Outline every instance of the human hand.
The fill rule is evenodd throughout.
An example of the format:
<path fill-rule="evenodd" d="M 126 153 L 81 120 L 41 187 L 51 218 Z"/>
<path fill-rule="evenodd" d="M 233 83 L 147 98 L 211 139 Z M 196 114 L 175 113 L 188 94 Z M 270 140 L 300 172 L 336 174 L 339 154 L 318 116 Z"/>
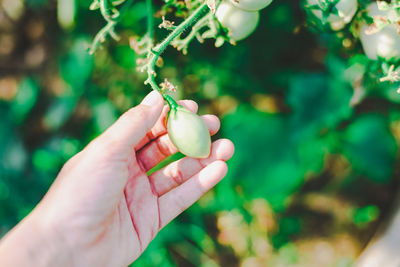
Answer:
<path fill-rule="evenodd" d="M 213 142 L 211 156 L 207 159 L 183 158 L 148 176 L 146 173 L 160 162 L 177 151 L 167 135 L 165 127 L 165 119 L 168 109 L 159 93 L 151 92 L 140 105 L 128 111 L 104 133 L 93 141 L 82 151 L 66 163 L 48 192 L 36 209 L 0 243 L 0 263 L 22 263 L 14 266 L 24 266 L 24 257 L 15 255 L 18 251 L 11 252 L 14 244 L 18 245 L 19 239 L 31 240 L 40 234 L 40 242 L 50 256 L 36 258 L 38 265 L 45 266 L 120 266 L 127 266 L 140 255 L 160 230 L 173 219 L 190 206 L 224 177 L 227 171 L 226 161 L 233 155 L 234 148 L 230 140 L 223 139 Z M 212 135 L 219 131 L 219 119 L 212 115 L 202 116 Z M 186 100 L 179 103 L 194 112 L 198 111 L 196 102 Z M 32 256 L 36 246 L 34 241 L 26 241 L 32 245 L 25 254 Z M 17 257 L 15 261 L 5 259 L 11 254 Z M 33 266 L 31 258 L 29 266 Z"/>

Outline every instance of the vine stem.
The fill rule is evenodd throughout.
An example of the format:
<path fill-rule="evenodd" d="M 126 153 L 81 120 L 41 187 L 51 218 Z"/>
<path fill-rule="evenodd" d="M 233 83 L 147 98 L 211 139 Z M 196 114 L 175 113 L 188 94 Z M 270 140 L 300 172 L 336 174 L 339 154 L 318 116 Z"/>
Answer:
<path fill-rule="evenodd" d="M 154 24 L 153 13 L 153 9 L 152 0 L 146 0 L 147 14 L 148 14 L 147 19 L 147 32 L 149 39 L 150 37 L 151 43 L 151 44 L 153 43 L 154 33 Z"/>
<path fill-rule="evenodd" d="M 197 20 L 208 8 L 207 4 L 203 3 L 184 21 L 173 30 L 161 43 L 157 44 L 154 48 L 150 48 L 148 55 L 148 62 L 145 67 L 147 70 L 147 79 L 144 84 L 149 84 L 153 90 L 160 92 L 163 96 L 166 102 L 169 104 L 170 108 L 176 108 L 178 105 L 172 98 L 162 92 L 155 79 L 155 73 L 156 75 L 155 69 L 156 63 L 161 55 L 171 42 L 189 27 L 194 24 Z M 152 16 L 152 13 L 149 13 L 149 16 Z M 147 0 L 147 2 L 151 2 L 151 0 Z M 148 8 L 151 7 L 151 5 L 148 5 Z"/>
<path fill-rule="evenodd" d="M 209 13 L 197 21 L 195 25 L 192 27 L 192 31 L 183 39 L 174 39 L 176 40 L 172 41 L 172 45 L 178 49 L 179 50 L 183 50 L 183 53 L 186 54 L 186 53 L 185 49 L 194 38 L 198 35 L 200 29 L 201 30 L 206 24 L 207 26 L 207 22 L 212 14 L 213 13 Z M 199 40 L 200 44 L 202 41 L 200 38 Z"/>
<path fill-rule="evenodd" d="M 123 5 L 117 13 L 113 14 L 113 11 L 111 10 L 112 6 L 109 0 L 102 0 L 98 3 L 100 3 L 100 11 L 103 17 L 107 23 L 96 35 L 89 50 L 89 54 L 93 54 L 100 45 L 105 40 L 108 35 L 117 40 L 119 39 L 118 35 L 116 34 L 114 30 L 122 16 L 123 16 L 126 10 L 130 7 L 134 0 L 126 0 Z"/>

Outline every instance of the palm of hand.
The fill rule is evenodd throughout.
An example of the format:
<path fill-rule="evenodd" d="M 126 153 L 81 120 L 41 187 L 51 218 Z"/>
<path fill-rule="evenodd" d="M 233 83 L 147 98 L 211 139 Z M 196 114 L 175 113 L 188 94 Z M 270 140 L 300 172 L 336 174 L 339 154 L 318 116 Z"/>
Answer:
<path fill-rule="evenodd" d="M 62 171 L 46 197 L 48 203 L 57 203 L 57 209 L 63 209 L 63 216 L 54 217 L 49 221 L 57 222 L 57 229 L 62 229 L 64 242 L 71 244 L 71 254 L 76 266 L 126 266 L 136 259 L 156 235 L 159 230 L 193 203 L 225 176 L 227 170 L 224 162 L 233 155 L 233 145 L 227 140 L 218 140 L 213 144 L 212 153 L 208 159 L 201 160 L 185 158 L 171 164 L 149 176 L 145 173 L 170 155 L 177 151 L 169 139 L 164 124 L 167 108 L 162 109 L 162 103 L 159 111 L 147 110 L 156 118 L 152 123 L 148 113 L 140 112 L 125 115 L 100 137 L 93 142 L 83 151 L 68 162 Z M 212 134 L 218 131 L 219 121 L 215 116 L 207 115 L 203 117 Z M 184 101 L 183 105 L 195 112 L 198 107 L 193 101 Z M 84 250 L 84 257 L 74 258 L 75 253 Z M 144 124 L 142 133 L 135 130 Z M 146 127 L 145 119 L 150 121 Z"/>

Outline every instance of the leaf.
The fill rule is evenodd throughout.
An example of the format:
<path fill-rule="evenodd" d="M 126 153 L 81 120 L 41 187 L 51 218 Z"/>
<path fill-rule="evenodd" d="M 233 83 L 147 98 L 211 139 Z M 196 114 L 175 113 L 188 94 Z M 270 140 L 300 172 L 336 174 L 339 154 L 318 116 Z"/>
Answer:
<path fill-rule="evenodd" d="M 125 45 L 121 45 L 123 46 L 118 46 L 114 48 L 113 54 L 112 54 L 115 61 L 121 66 L 128 69 L 134 69 L 136 65 L 136 56 L 134 50 L 129 47 L 131 46 Z"/>
<path fill-rule="evenodd" d="M 379 218 L 380 211 L 378 207 L 374 205 L 369 205 L 364 207 L 356 209 L 353 215 L 353 221 L 358 227 L 363 228 L 367 226 L 370 223 L 374 221 Z"/>
<path fill-rule="evenodd" d="M 47 111 L 44 117 L 44 122 L 47 128 L 53 131 L 58 129 L 67 121 L 74 110 L 76 106 L 80 96 L 67 96 L 55 100 L 51 105 Z"/>
<path fill-rule="evenodd" d="M 110 125 L 116 121 L 117 117 L 117 111 L 116 109 L 111 103 L 108 99 L 100 99 L 102 100 L 98 100 L 92 105 L 94 120 L 97 132 L 100 133 L 107 129 Z"/>
<path fill-rule="evenodd" d="M 61 75 L 66 83 L 68 83 L 74 89 L 78 89 L 84 86 L 84 83 L 88 80 L 91 75 L 93 68 L 94 62 L 92 56 L 87 53 L 88 43 L 85 38 L 78 38 L 74 43 L 71 48 L 69 52 L 60 62 L 60 67 Z"/>
<path fill-rule="evenodd" d="M 351 90 L 348 85 L 339 80 L 334 80 L 330 78 L 325 74 L 312 73 L 314 74 L 301 74 L 294 77 L 291 81 L 289 91 L 287 98 L 287 102 L 292 109 L 292 113 L 290 118 L 293 131 L 296 131 L 297 139 L 312 138 L 317 135 L 319 135 L 322 130 L 331 129 L 335 127 L 342 121 L 350 117 L 352 113 L 352 109 L 350 105 L 352 94 Z"/>
<path fill-rule="evenodd" d="M 297 155 L 297 147 L 292 141 L 290 134 L 288 122 L 286 117 L 282 115 L 263 114 L 248 107 L 241 106 L 235 113 L 225 117 L 222 123 L 223 127 L 222 129 L 223 135 L 232 140 L 235 145 L 236 150 L 235 155 L 229 162 L 229 178 L 233 183 L 241 185 L 245 193 L 252 197 L 266 197 L 275 209 L 279 209 L 283 207 L 286 198 L 294 192 L 302 183 L 304 179 L 304 172 Z"/>
<path fill-rule="evenodd" d="M 55 171 L 59 166 L 61 162 L 61 160 L 57 152 L 51 150 L 47 148 L 40 148 L 42 149 L 38 149 L 33 153 L 32 157 L 33 165 L 37 170 L 45 172 L 51 171 Z"/>
<path fill-rule="evenodd" d="M 2 170 L 8 173 L 8 174 L 21 175 L 25 168 L 26 164 L 28 160 L 28 154 L 21 140 L 14 132 L 6 144 L 3 144 L 3 147 L 0 152 L 0 171 Z"/>
<path fill-rule="evenodd" d="M 48 128 L 53 131 L 59 128 L 67 121 L 74 110 L 85 88 L 85 84 L 91 76 L 93 68 L 93 58 L 86 52 L 87 44 L 83 38 L 79 38 L 73 44 L 69 52 L 60 62 L 60 69 L 61 75 L 67 85 L 62 95 L 57 98 L 50 106 L 45 115 L 44 120 L 45 123 Z"/>
<path fill-rule="evenodd" d="M 28 114 L 35 104 L 37 100 L 39 93 L 39 87 L 37 83 L 33 79 L 29 78 L 26 78 L 20 82 L 17 93 L 12 103 L 10 108 L 12 115 L 15 121 L 19 123 L 23 122 Z"/>
<path fill-rule="evenodd" d="M 345 131 L 344 136 L 343 152 L 350 162 L 353 169 L 361 174 L 378 183 L 383 183 L 388 182 L 391 177 L 396 159 L 397 145 L 388 127 L 388 121 L 384 117 L 370 113 L 359 118 L 350 125 Z"/>

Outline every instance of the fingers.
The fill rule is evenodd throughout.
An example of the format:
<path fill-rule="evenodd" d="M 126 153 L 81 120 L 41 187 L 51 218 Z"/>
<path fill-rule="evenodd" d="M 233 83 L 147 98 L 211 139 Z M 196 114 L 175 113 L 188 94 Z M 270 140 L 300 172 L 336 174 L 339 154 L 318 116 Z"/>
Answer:
<path fill-rule="evenodd" d="M 121 152 L 125 151 L 130 152 L 133 147 L 142 140 L 158 120 L 162 111 L 164 104 L 161 94 L 155 91 L 153 91 L 145 97 L 141 104 L 131 109 L 125 113 L 110 127 L 95 141 L 107 144 L 107 148 L 116 150 Z"/>
<path fill-rule="evenodd" d="M 155 192 L 158 196 L 162 196 L 169 191 L 183 183 L 200 171 L 206 166 L 218 160 L 226 161 L 230 159 L 234 152 L 234 147 L 231 141 L 226 139 L 222 139 L 215 141 L 212 145 L 212 150 L 210 157 L 206 159 L 196 159 L 187 157 L 172 163 L 160 170 L 150 175 L 149 179 L 152 185 Z"/>
<path fill-rule="evenodd" d="M 137 151 L 143 147 L 152 140 L 153 140 L 167 132 L 165 124 L 166 118 L 167 115 L 169 110 L 169 106 L 165 105 L 162 112 L 161 111 L 161 115 L 155 124 L 142 140 L 135 146 L 135 150 Z M 192 111 L 192 112 L 197 113 L 198 107 L 197 103 L 191 100 L 181 100 L 183 101 L 178 101 L 179 104 L 187 108 Z"/>
<path fill-rule="evenodd" d="M 215 161 L 203 169 L 180 186 L 170 191 L 159 198 L 160 218 L 161 229 L 173 219 L 194 203 L 204 194 L 218 183 L 227 173 L 227 164 L 223 161 Z"/>
<path fill-rule="evenodd" d="M 164 134 L 154 140 L 137 152 L 137 159 L 140 163 L 145 172 L 154 167 L 169 156 L 174 154 L 178 152 L 177 148 L 174 145 L 167 134 Z M 201 116 L 209 130 L 211 135 L 217 133 L 220 127 L 220 121 L 216 116 L 212 115 L 205 115 Z"/>

